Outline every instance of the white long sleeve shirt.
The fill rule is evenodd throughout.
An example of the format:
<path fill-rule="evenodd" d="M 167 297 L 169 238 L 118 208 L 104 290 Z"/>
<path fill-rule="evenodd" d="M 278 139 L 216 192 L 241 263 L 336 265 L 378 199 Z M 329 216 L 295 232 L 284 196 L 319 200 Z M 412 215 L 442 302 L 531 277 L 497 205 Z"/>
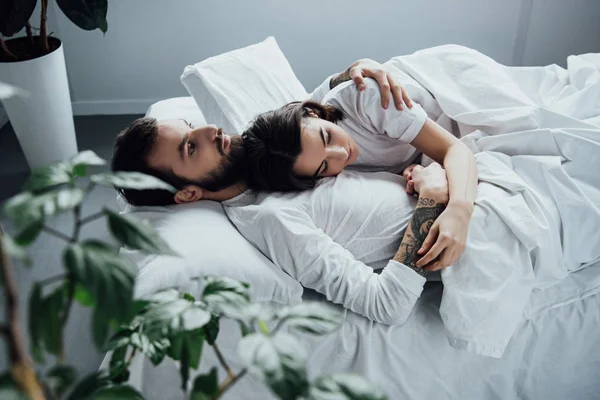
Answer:
<path fill-rule="evenodd" d="M 300 193 L 276 194 L 257 193 L 249 191 L 223 203 L 227 215 L 242 234 L 277 265 L 305 286 L 326 295 L 328 299 L 372 320 L 387 324 L 400 324 L 406 320 L 422 291 L 426 279 L 407 267 L 392 260 L 401 242 L 403 229 L 407 226 L 416 205 L 416 200 L 405 192 L 405 181 L 401 176 L 383 172 L 367 174 L 354 171 L 346 171 L 336 177 L 323 179 L 314 190 Z M 386 266 L 378 275 L 373 269 Z"/>

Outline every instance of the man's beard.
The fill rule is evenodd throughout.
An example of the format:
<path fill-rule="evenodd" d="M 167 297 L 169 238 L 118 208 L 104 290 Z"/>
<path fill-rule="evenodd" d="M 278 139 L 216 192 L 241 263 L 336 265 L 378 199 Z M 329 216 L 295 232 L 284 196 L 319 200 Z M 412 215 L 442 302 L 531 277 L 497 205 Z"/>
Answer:
<path fill-rule="evenodd" d="M 245 177 L 245 150 L 240 136 L 231 136 L 230 149 L 229 154 L 224 154 L 222 139 L 218 137 L 218 150 L 223 156 L 223 160 L 217 169 L 211 172 L 208 178 L 205 179 L 200 186 L 205 189 L 212 192 L 216 192 L 226 188 L 244 179 Z"/>

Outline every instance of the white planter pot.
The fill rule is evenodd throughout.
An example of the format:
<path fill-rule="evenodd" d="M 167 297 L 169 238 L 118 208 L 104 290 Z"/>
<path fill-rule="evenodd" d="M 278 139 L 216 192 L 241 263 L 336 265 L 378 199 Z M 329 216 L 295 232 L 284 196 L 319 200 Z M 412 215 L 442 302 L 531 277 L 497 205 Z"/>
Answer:
<path fill-rule="evenodd" d="M 4 106 L 28 163 L 31 169 L 45 166 L 54 162 L 67 159 L 77 153 L 77 146 L 63 47 L 61 43 L 58 49 L 47 55 L 31 60 L 16 62 L 0 62 L 0 80 L 25 90 L 30 94 L 25 97 L 17 96 L 4 100 Z"/>

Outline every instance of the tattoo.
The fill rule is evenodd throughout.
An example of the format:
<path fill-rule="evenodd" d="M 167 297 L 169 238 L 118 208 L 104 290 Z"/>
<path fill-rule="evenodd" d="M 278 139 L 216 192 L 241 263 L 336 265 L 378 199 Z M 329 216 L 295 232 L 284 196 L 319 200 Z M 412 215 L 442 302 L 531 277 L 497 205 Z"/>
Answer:
<path fill-rule="evenodd" d="M 419 198 L 415 211 L 403 235 L 403 238 L 397 253 L 393 259 L 407 266 L 422 276 L 426 276 L 426 270 L 416 265 L 419 255 L 417 254 L 434 222 L 441 214 L 445 208 L 445 204 L 441 203 L 436 203 L 435 200 L 428 198 Z"/>
<path fill-rule="evenodd" d="M 348 69 L 332 78 L 329 84 L 330 90 L 334 88 L 340 84 L 346 81 L 350 80 L 350 66 Z"/>

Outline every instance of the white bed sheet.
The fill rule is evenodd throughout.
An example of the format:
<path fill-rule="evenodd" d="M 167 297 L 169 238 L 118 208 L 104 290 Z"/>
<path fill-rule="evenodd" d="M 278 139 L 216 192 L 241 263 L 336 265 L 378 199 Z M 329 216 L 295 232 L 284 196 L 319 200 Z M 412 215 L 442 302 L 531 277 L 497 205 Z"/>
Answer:
<path fill-rule="evenodd" d="M 439 312 L 442 290 L 441 283 L 429 283 L 409 320 L 402 326 L 388 326 L 375 323 L 349 311 L 344 311 L 344 320 L 340 329 L 329 336 L 321 337 L 296 334 L 309 352 L 308 370 L 311 377 L 333 372 L 352 372 L 364 376 L 387 393 L 390 399 L 539 399 L 597 399 L 600 392 L 600 341 L 598 337 L 600 325 L 600 262 L 569 276 L 559 284 L 533 294 L 526 313 L 527 319 L 523 320 L 509 344 L 502 358 L 498 359 L 468 353 L 449 346 Z M 133 371 L 134 384 L 142 390 L 147 399 L 183 399 L 179 387 L 179 375 L 175 365 L 167 361 L 155 369 L 149 361 L 140 359 Z M 247 375 L 223 398 L 228 399 L 275 399 L 264 386 Z M 236 355 L 236 345 L 240 338 L 238 327 L 224 320 L 218 342 L 226 359 L 230 361 L 236 371 L 240 368 Z M 205 372 L 218 363 L 211 348 L 205 348 L 200 371 Z M 305 294 L 304 301 L 326 301 L 321 295 L 311 292 Z"/>

